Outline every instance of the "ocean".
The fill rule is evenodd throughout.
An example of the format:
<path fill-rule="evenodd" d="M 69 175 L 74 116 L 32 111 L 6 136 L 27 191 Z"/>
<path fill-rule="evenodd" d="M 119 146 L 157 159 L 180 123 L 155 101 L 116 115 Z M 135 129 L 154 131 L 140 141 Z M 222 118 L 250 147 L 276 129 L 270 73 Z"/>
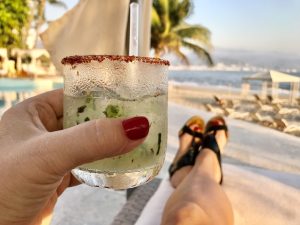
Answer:
<path fill-rule="evenodd" d="M 206 71 L 176 70 L 171 70 L 169 73 L 169 81 L 171 84 L 184 85 L 196 86 L 203 87 L 212 87 L 222 89 L 229 88 L 233 89 L 240 90 L 242 82 L 242 78 L 250 75 L 255 73 L 253 72 L 244 72 L 236 71 L 232 72 L 228 71 Z M 39 86 L 34 80 L 28 79 L 16 79 L 0 78 L 0 92 L 13 91 L 18 92 L 35 91 Z M 261 82 L 251 82 L 251 88 L 258 91 L 261 87 Z M 53 89 L 60 88 L 63 86 L 62 83 L 53 82 Z M 289 89 L 289 84 L 281 84 L 281 89 Z M 300 74 L 295 74 L 295 75 L 300 77 Z"/>
<path fill-rule="evenodd" d="M 181 85 L 179 84 L 194 86 L 205 86 L 210 87 L 212 86 L 220 88 L 228 88 L 226 87 L 240 88 L 242 83 L 242 78 L 244 77 L 253 74 L 250 72 L 239 72 L 217 71 L 190 71 L 187 70 L 183 71 L 170 71 L 169 74 L 169 79 L 170 83 L 176 84 Z"/>
<path fill-rule="evenodd" d="M 169 71 L 169 81 L 171 84 L 182 85 L 186 85 L 204 87 L 212 87 L 221 89 L 225 89 L 229 88 L 233 89 L 240 90 L 242 83 L 242 78 L 250 75 L 255 74 L 255 72 L 233 71 L 197 71 L 182 70 L 178 71 Z M 262 82 L 256 81 L 251 81 L 251 89 L 256 90 L 260 90 L 261 88 Z M 286 83 L 282 83 L 284 84 L 280 84 L 280 88 L 290 90 L 290 84 Z M 300 74 L 292 74 L 299 77 L 300 77 Z"/>

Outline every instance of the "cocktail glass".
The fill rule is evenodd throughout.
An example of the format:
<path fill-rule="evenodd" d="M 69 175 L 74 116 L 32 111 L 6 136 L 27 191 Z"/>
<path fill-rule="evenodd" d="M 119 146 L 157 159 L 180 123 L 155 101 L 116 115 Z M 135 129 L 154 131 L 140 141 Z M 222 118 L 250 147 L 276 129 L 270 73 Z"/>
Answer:
<path fill-rule="evenodd" d="M 68 128 L 94 119 L 103 118 L 126 118 L 136 116 L 144 116 L 148 118 L 150 125 L 149 134 L 143 143 L 132 151 L 123 155 L 96 161 L 82 165 L 72 170 L 73 175 L 80 181 L 91 186 L 116 189 L 125 189 L 137 186 L 152 180 L 159 172 L 164 162 L 167 140 L 167 96 L 168 84 L 167 75 L 169 63 L 168 61 L 156 58 L 131 56 L 88 55 L 84 56 L 70 56 L 62 59 L 64 78 L 64 128 Z"/>

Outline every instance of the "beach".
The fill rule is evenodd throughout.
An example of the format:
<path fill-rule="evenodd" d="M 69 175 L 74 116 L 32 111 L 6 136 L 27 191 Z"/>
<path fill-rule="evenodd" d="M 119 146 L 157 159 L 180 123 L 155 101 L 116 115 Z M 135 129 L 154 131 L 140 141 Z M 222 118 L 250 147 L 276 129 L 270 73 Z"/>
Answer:
<path fill-rule="evenodd" d="M 262 91 L 254 90 L 245 93 L 242 89 L 234 88 L 231 86 L 220 88 L 212 86 L 189 85 L 179 84 L 174 84 L 169 81 L 169 100 L 184 105 L 215 113 L 219 115 L 242 120 L 258 124 L 282 131 L 291 135 L 300 136 L 300 103 L 298 97 L 298 102 L 296 101 L 291 102 L 288 94 L 284 94 L 278 95 L 277 99 L 268 100 L 267 96 L 261 97 Z M 272 95 L 268 95 L 269 98 Z"/>

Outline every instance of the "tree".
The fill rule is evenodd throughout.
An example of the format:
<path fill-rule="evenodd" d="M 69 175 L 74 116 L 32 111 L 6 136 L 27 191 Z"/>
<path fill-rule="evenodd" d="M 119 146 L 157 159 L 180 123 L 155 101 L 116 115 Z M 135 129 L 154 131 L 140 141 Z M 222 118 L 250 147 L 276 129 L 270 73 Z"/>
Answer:
<path fill-rule="evenodd" d="M 58 6 L 62 7 L 66 9 L 67 8 L 66 4 L 62 1 L 58 0 L 36 0 L 36 7 L 37 7 L 36 11 L 36 15 L 34 16 L 35 20 L 35 28 L 37 36 L 36 41 L 36 45 L 37 43 L 38 37 L 40 30 L 41 26 L 46 22 L 45 13 L 46 2 L 50 3 L 49 4 Z"/>
<path fill-rule="evenodd" d="M 206 28 L 200 25 L 191 25 L 183 21 L 189 16 L 192 7 L 190 0 L 153 0 L 151 30 L 151 48 L 153 48 L 155 52 L 155 56 L 159 57 L 167 52 L 171 52 L 181 59 L 183 63 L 188 64 L 190 63 L 186 55 L 182 52 L 182 48 L 186 48 L 192 50 L 196 55 L 205 60 L 208 65 L 213 65 L 213 61 L 210 55 L 209 51 L 211 48 L 210 35 L 210 31 Z"/>
<path fill-rule="evenodd" d="M 24 27 L 26 27 L 28 20 L 29 11 L 30 11 L 27 0 L 1 0 L 0 3 L 0 47 L 6 48 L 10 49 L 16 47 L 22 48 L 26 46 L 25 45 Z"/>

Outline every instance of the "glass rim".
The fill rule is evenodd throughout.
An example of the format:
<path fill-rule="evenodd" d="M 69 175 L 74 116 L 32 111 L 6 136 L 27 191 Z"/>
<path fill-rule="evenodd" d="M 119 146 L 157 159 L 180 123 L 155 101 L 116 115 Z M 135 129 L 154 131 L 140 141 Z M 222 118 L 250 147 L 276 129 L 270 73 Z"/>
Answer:
<path fill-rule="evenodd" d="M 165 66 L 169 66 L 170 64 L 168 60 L 153 57 L 135 56 L 115 55 L 72 55 L 74 56 L 70 56 L 64 57 L 60 62 L 64 65 L 76 65 L 85 63 L 89 63 L 92 61 L 96 61 L 101 62 L 107 59 L 107 60 L 116 61 L 126 62 L 127 63 L 136 61 L 151 64 L 161 65 Z"/>

